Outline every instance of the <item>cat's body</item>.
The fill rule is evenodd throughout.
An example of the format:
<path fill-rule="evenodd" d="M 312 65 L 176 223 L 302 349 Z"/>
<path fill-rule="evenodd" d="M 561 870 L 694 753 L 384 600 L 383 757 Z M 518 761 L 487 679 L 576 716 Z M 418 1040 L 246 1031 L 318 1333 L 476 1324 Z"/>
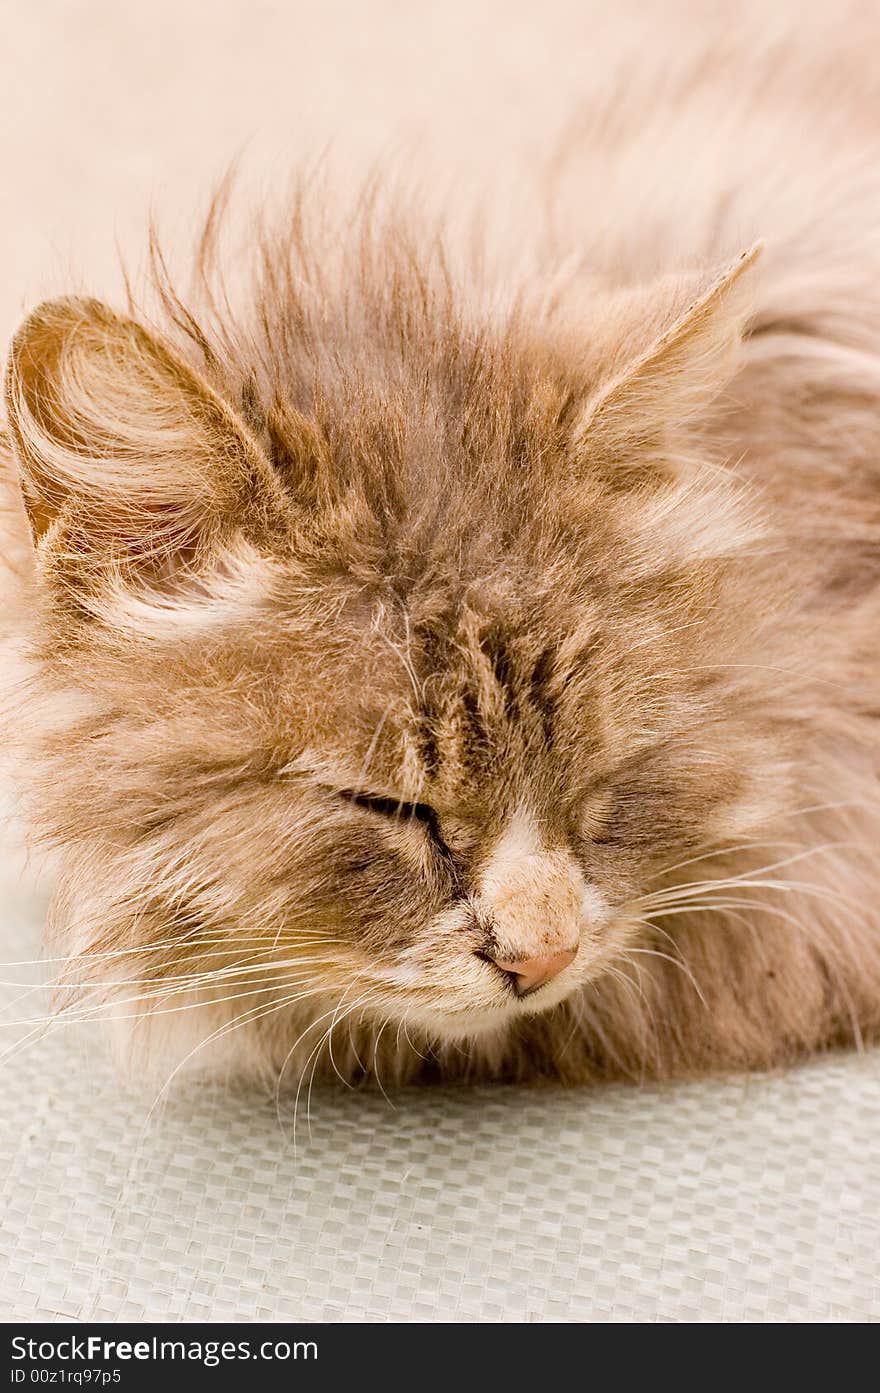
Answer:
<path fill-rule="evenodd" d="M 266 244 L 255 308 L 234 321 L 219 299 L 188 316 L 165 288 L 166 341 L 89 301 L 57 302 L 36 312 L 18 336 L 8 376 L 10 431 L 39 558 L 36 576 L 21 562 L 15 627 L 27 671 L 8 724 L 41 830 L 62 852 L 54 932 L 78 1006 L 133 1021 L 136 1048 L 298 1079 L 313 1072 L 392 1082 L 418 1077 L 637 1078 L 782 1063 L 808 1050 L 875 1036 L 880 1017 L 880 108 L 854 38 L 831 49 L 681 43 L 649 65 L 610 67 L 522 223 L 477 266 L 377 208 L 329 231 L 304 205 Z M 11 501 L 10 527 L 20 548 L 28 526 Z"/>

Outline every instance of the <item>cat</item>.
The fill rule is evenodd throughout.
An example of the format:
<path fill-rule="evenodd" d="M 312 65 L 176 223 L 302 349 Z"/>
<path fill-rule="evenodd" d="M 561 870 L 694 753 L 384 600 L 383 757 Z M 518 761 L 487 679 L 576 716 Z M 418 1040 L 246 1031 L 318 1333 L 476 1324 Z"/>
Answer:
<path fill-rule="evenodd" d="M 286 216 L 258 234 L 250 301 L 228 304 L 217 275 L 218 216 L 211 214 L 199 254 L 201 291 L 186 303 L 154 254 L 158 312 L 71 297 L 40 304 L 17 332 L 7 367 L 3 464 L 10 642 L 24 668 L 5 725 L 36 833 L 58 851 L 59 881 L 47 941 L 63 960 L 59 1003 L 75 1018 L 113 1020 L 141 1069 L 158 1059 L 280 1081 L 637 1080 L 783 1065 L 813 1050 L 870 1041 L 880 1025 L 880 104 L 856 43 L 715 44 L 694 34 L 596 69 L 581 115 L 516 226 L 491 232 L 480 256 L 391 198 L 365 197 L 343 216 L 305 187 Z"/>

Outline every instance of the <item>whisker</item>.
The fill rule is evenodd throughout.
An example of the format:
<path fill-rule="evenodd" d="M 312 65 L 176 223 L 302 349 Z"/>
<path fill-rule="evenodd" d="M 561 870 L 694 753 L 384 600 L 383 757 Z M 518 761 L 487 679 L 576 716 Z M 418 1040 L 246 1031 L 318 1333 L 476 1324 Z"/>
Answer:
<path fill-rule="evenodd" d="M 390 1022 L 390 1017 L 386 1016 L 378 1031 L 375 1036 L 373 1046 L 373 1070 L 377 1084 L 382 1095 L 386 1102 L 392 1109 L 396 1110 L 396 1106 L 389 1097 L 381 1080 L 378 1059 L 378 1055 L 379 1047 L 382 1035 Z"/>
<path fill-rule="evenodd" d="M 338 957 L 297 957 L 261 963 L 233 963 L 201 972 L 167 973 L 161 963 L 150 975 L 138 978 L 120 978 L 115 976 L 97 980 L 79 979 L 73 981 L 53 980 L 31 985 L 29 992 L 48 990 L 54 993 L 76 993 L 86 989 L 112 990 L 120 987 L 149 986 L 156 991 L 175 990 L 178 983 L 189 985 L 209 985 L 214 981 L 253 974 L 255 980 L 262 980 L 257 974 L 262 974 L 266 980 L 290 968 L 305 969 L 327 965 L 338 965 Z M 13 980 L 0 980 L 0 986 L 16 986 L 21 984 Z"/>
<path fill-rule="evenodd" d="M 275 1086 L 275 1102 L 276 1114 L 280 1129 L 284 1130 L 280 1112 L 280 1096 L 283 1077 L 289 1063 L 300 1043 L 313 1027 L 332 1013 L 328 1012 L 307 1025 L 305 1029 L 291 1045 L 278 1071 Z M 298 1083 L 294 1104 L 293 1135 L 294 1152 L 296 1149 L 296 1111 L 302 1079 L 302 1074 Z M 366 969 L 362 969 L 348 986 L 335 1010 L 339 1007 L 347 994 Z"/>
<path fill-rule="evenodd" d="M 412 1040 L 408 1030 L 408 1019 L 411 1012 L 406 1012 L 402 1018 L 402 1023 L 404 1036 L 409 1046 L 416 1055 L 424 1062 L 429 1062 L 429 1057 L 422 1054 Z"/>
<path fill-rule="evenodd" d="M 176 1077 L 191 1059 L 203 1049 L 248 1024 L 252 1024 L 271 1015 L 287 1008 L 307 995 L 322 995 L 326 990 L 317 986 L 313 992 L 283 998 L 279 1001 L 262 1007 L 258 1006 L 249 1009 L 231 1022 L 226 1023 L 197 1044 L 174 1068 L 159 1091 L 149 1111 L 146 1121 L 148 1122 L 159 1103 L 167 1093 Z"/>
<path fill-rule="evenodd" d="M 152 1006 L 146 1011 L 119 1014 L 117 1008 L 146 1001 L 151 1002 L 188 994 L 199 985 L 183 985 L 163 991 L 142 993 L 129 997 L 118 998 L 112 995 L 77 1010 L 72 1004 L 42 1018 L 2 1023 L 10 1028 L 57 1022 L 68 1024 L 81 1023 L 100 1019 L 100 1012 L 112 1012 L 109 1018 L 115 1021 L 128 1020 L 145 1020 L 160 1016 L 221 1006 L 240 999 L 267 993 L 267 982 L 262 982 L 251 990 L 238 991 L 222 997 L 209 997 L 194 1001 L 186 1001 L 176 1006 Z M 286 978 L 283 985 L 287 987 L 313 981 L 313 975 L 309 973 L 299 978 Z M 317 983 L 316 990 L 327 990 Z M 0 1065 L 5 1057 L 0 1055 Z"/>
<path fill-rule="evenodd" d="M 308 1057 L 297 1084 L 294 1098 L 293 1117 L 293 1141 L 295 1152 L 297 1145 L 297 1127 L 299 1104 L 306 1069 L 314 1051 Z M 329 1016 L 334 1016 L 339 1009 L 340 1002 L 332 1010 L 325 1013 L 310 1024 L 298 1038 L 288 1055 L 288 1059 L 306 1034 L 318 1024 Z M 357 1009 L 363 1005 L 370 996 L 370 988 L 355 1004 L 352 1010 Z M 309 1094 L 307 1113 L 310 1120 L 310 1092 Z M 310 1090 L 314 1077 L 314 1070 L 309 1086 Z M 346 991 L 350 991 L 354 984 L 353 982 Z M 350 1010 L 345 1014 L 351 1014 Z"/>
<path fill-rule="evenodd" d="M 692 899 L 701 899 L 713 888 L 723 892 L 726 888 L 737 890 L 742 889 L 767 889 L 786 894 L 804 893 L 828 902 L 841 905 L 862 915 L 865 913 L 865 905 L 848 897 L 829 887 L 815 885 L 809 882 L 796 881 L 752 880 L 734 877 L 727 880 L 718 880 L 698 892 L 695 890 L 680 897 L 680 904 Z M 671 896 L 669 901 L 665 900 L 648 903 L 645 907 L 652 910 L 655 903 L 662 905 L 675 900 Z M 762 902 L 756 902 L 755 908 L 759 908 Z"/>
<path fill-rule="evenodd" d="M 658 950 L 634 947 L 628 947 L 627 956 L 637 954 L 641 956 L 650 956 L 665 960 L 679 969 L 690 982 L 703 1006 L 708 1010 L 708 1003 L 692 971 L 683 960 Z"/>
<path fill-rule="evenodd" d="M 811 847 L 800 849 L 790 856 L 776 860 L 763 866 L 733 874 L 701 881 L 686 882 L 682 885 L 674 885 L 654 893 L 661 895 L 676 890 L 702 886 L 715 883 L 722 879 L 729 882 L 742 881 L 744 877 L 755 877 L 796 864 L 810 856 L 830 851 L 859 849 L 869 851 L 862 844 L 848 841 L 823 842 Z M 707 853 L 706 858 L 694 858 L 694 860 L 705 859 L 719 853 Z M 689 863 L 681 863 L 682 867 Z M 664 873 L 671 874 L 671 870 Z"/>
<path fill-rule="evenodd" d="M 137 957 L 166 949 L 180 949 L 205 946 L 213 948 L 226 949 L 226 953 L 220 952 L 213 954 L 200 953 L 200 956 L 225 956 L 232 950 L 245 944 L 256 943 L 262 946 L 251 951 L 264 952 L 275 951 L 276 942 L 268 943 L 263 935 L 255 933 L 248 936 L 237 935 L 228 938 L 198 939 L 183 938 L 162 940 L 154 944 L 142 944 L 103 951 L 88 951 L 60 956 L 43 955 L 33 959 L 4 961 L 0 966 L 7 968 L 37 968 L 54 964 L 70 965 L 79 962 L 102 961 L 119 957 Z M 309 940 L 295 940 L 298 946 L 337 944 L 344 941 L 336 937 L 325 935 L 316 936 L 313 931 Z"/>

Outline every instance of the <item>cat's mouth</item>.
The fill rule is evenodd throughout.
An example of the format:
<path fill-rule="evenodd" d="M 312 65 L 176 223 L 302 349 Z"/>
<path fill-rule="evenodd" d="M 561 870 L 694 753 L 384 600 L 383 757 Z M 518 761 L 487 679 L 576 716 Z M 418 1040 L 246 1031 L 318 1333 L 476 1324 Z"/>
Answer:
<path fill-rule="evenodd" d="M 486 991 L 474 991 L 472 1002 L 463 1001 L 461 994 L 451 1000 L 425 999 L 426 994 L 416 991 L 405 993 L 399 1001 L 399 1011 L 402 1019 L 437 1038 L 453 1041 L 503 1031 L 526 1017 L 550 1011 L 567 998 L 579 985 L 580 976 L 567 967 L 546 980 L 535 983 L 524 990 L 516 985 L 513 974 L 492 963 L 495 992 L 489 1000 Z"/>

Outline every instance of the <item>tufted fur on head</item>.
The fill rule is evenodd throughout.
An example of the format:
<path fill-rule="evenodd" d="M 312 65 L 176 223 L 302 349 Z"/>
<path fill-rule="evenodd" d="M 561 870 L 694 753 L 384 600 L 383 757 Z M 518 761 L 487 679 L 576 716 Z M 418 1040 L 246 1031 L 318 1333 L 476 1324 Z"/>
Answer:
<path fill-rule="evenodd" d="M 156 261 L 161 320 L 72 297 L 39 306 L 16 335 L 6 376 L 8 498 L 19 480 L 25 515 L 8 508 L 10 535 L 32 534 L 34 566 L 20 568 L 13 627 L 27 667 L 7 722 L 38 830 L 61 854 L 51 940 L 66 962 L 59 991 L 70 1012 L 127 1022 L 138 1062 L 151 1055 L 279 1076 L 560 1078 L 641 1077 L 780 1063 L 807 1049 L 863 1038 L 880 1024 L 877 647 L 880 612 L 880 313 L 794 238 L 774 240 L 774 204 L 768 200 L 766 270 L 721 219 L 658 270 L 645 248 L 645 274 L 590 271 L 544 246 L 512 294 L 396 212 L 369 205 L 331 229 L 303 201 L 261 240 L 251 297 L 234 311 L 211 276 L 214 222 L 202 247 L 202 304 L 184 305 Z M 554 977 L 525 993 L 518 963 L 566 959 Z M 716 209 L 731 207 L 724 187 L 705 192 Z"/>

